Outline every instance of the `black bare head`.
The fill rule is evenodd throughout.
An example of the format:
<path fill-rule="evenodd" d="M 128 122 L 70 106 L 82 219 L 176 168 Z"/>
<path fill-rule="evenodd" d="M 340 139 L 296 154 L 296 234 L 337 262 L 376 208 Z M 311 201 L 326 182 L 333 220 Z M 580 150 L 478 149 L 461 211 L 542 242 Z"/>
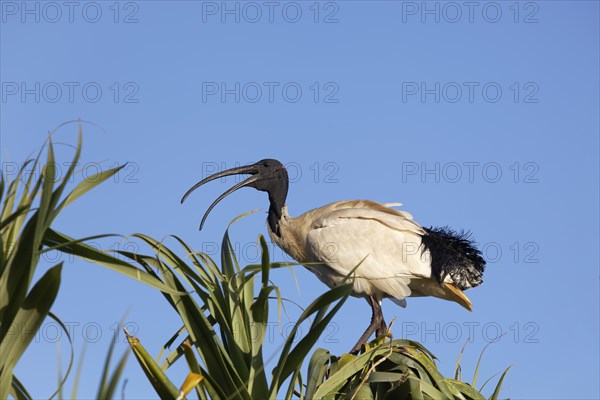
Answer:
<path fill-rule="evenodd" d="M 196 184 L 186 192 L 181 201 L 183 203 L 190 194 L 197 188 L 206 183 L 226 176 L 246 174 L 251 175 L 250 177 L 232 187 L 216 199 L 210 206 L 204 215 L 200 225 L 201 230 L 207 217 L 210 212 L 216 205 L 220 201 L 227 196 L 240 188 L 245 186 L 252 187 L 260 191 L 264 191 L 268 193 L 270 204 L 268 220 L 271 230 L 279 235 L 279 229 L 278 224 L 288 191 L 288 177 L 287 172 L 282 163 L 274 159 L 264 159 L 254 164 L 225 170 L 207 177 Z"/>

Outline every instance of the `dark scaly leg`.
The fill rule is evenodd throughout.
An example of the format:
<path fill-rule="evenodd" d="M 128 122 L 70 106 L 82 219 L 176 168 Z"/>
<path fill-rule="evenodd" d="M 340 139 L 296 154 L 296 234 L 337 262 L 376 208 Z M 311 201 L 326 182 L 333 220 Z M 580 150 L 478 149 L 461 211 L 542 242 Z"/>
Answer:
<path fill-rule="evenodd" d="M 358 353 L 361 348 L 367 341 L 373 333 L 377 331 L 378 336 L 386 332 L 387 328 L 384 319 L 382 311 L 381 306 L 378 300 L 371 296 L 366 298 L 372 309 L 372 315 L 371 322 L 369 326 L 349 353 L 355 354 Z"/>
<path fill-rule="evenodd" d="M 384 319 L 384 317 L 382 311 L 381 312 L 381 320 L 380 325 L 377 329 L 376 332 L 376 336 L 378 337 L 385 334 L 385 332 L 386 334 L 388 329 L 387 324 Z M 381 306 L 379 303 L 379 308 L 381 311 Z"/>

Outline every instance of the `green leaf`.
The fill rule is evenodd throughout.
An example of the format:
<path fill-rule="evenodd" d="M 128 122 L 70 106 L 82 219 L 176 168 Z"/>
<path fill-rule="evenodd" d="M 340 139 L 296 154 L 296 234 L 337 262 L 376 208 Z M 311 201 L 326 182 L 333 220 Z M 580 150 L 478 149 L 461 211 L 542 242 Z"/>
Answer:
<path fill-rule="evenodd" d="M 161 399 L 176 399 L 179 395 L 179 391 L 176 386 L 172 383 L 143 346 L 138 339 L 132 336 L 126 331 L 125 332 L 130 346 L 140 366 L 148 379 Z"/>
<path fill-rule="evenodd" d="M 396 382 L 401 381 L 407 377 L 404 373 L 397 372 L 393 372 L 373 371 L 369 376 L 368 381 L 369 383 L 390 382 Z"/>
<path fill-rule="evenodd" d="M 273 381 L 270 392 L 270 398 L 273 399 L 284 380 L 295 370 L 300 367 L 302 361 L 308 353 L 335 314 L 344 303 L 352 291 L 353 284 L 345 284 L 332 289 L 320 296 L 307 307 L 293 327 L 283 347 L 279 361 L 273 373 Z M 326 308 L 335 301 L 339 301 L 331 312 L 325 317 L 312 327 L 305 337 L 301 339 L 290 353 L 290 349 L 295 339 L 296 333 L 300 324 L 312 314 L 317 313 Z"/>
<path fill-rule="evenodd" d="M 62 266 L 62 262 L 47 271 L 36 283 L 25 299 L 22 305 L 17 312 L 13 321 L 13 325 L 16 329 L 15 334 L 9 335 L 5 335 L 4 340 L 0 344 L 0 371 L 2 371 L 0 378 L 0 398 L 7 398 L 9 388 L 12 386 L 12 372 L 18 360 L 25 351 L 35 336 L 55 300 L 60 284 L 60 277 Z"/>
<path fill-rule="evenodd" d="M 411 357 L 417 361 L 425 368 L 432 379 L 433 383 L 440 390 L 442 394 L 448 398 L 452 398 L 452 394 L 445 381 L 445 379 L 440 373 L 435 365 L 432 360 L 427 357 L 421 352 L 414 349 L 410 347 L 407 347 L 406 350 Z"/>
<path fill-rule="evenodd" d="M 485 350 L 492 344 L 496 342 L 496 340 L 500 338 L 506 334 L 507 333 L 503 333 L 495 340 L 490 342 L 486 344 L 482 350 L 478 359 L 474 374 L 473 380 L 471 385 L 472 387 L 476 387 L 477 380 L 478 378 L 478 374 L 480 366 Z"/>
<path fill-rule="evenodd" d="M 123 168 L 127 166 L 127 164 L 123 164 L 122 166 L 117 167 L 104 171 L 102 171 L 91 176 L 87 177 L 76 186 L 74 190 L 69 193 L 65 198 L 61 204 L 57 209 L 57 212 L 74 201 L 105 181 L 113 176 L 119 171 Z"/>
<path fill-rule="evenodd" d="M 173 289 L 167 286 L 157 278 L 138 268 L 105 252 L 96 249 L 80 241 L 51 229 L 49 229 L 43 243 L 47 246 L 59 248 L 62 252 L 80 257 L 116 271 L 131 278 L 162 291 L 170 293 L 175 292 Z M 102 235 L 97 237 L 108 237 L 116 235 Z"/>
<path fill-rule="evenodd" d="M 328 367 L 331 357 L 330 352 L 321 348 L 317 348 L 313 354 L 309 362 L 307 374 L 308 378 L 305 396 L 309 399 L 314 398 L 318 386 L 322 383 L 324 378 L 327 373 Z"/>
<path fill-rule="evenodd" d="M 118 334 L 116 330 L 115 332 L 106 357 L 100 382 L 96 398 L 99 399 L 109 399 L 113 398 L 116 386 L 124 369 L 126 362 L 130 352 L 126 350 L 119 360 L 116 367 L 111 374 L 110 369 L 111 360 L 114 349 L 117 342 Z"/>
<path fill-rule="evenodd" d="M 468 399 L 475 400 L 485 400 L 485 397 L 474 388 L 468 384 L 464 382 L 456 380 L 448 379 L 446 381 L 450 388 L 454 388 L 460 393 L 468 396 Z"/>
<path fill-rule="evenodd" d="M 499 381 L 493 393 L 490 397 L 489 400 L 498 400 L 498 397 L 500 393 L 501 387 L 503 383 L 504 379 L 508 372 L 512 367 L 513 366 L 509 366 L 503 373 L 499 380 Z"/>
<path fill-rule="evenodd" d="M 315 398 L 320 398 L 333 393 L 337 393 L 346 383 L 350 378 L 359 372 L 369 367 L 370 363 L 374 361 L 376 357 L 389 353 L 391 349 L 389 343 L 370 350 L 358 356 L 350 357 L 345 357 L 350 361 L 346 363 L 334 374 L 329 377 L 324 383 L 320 385 L 315 395 Z"/>
<path fill-rule="evenodd" d="M 468 339 L 462 347 L 460 353 L 459 353 L 455 368 L 454 379 L 456 380 L 460 380 L 461 378 L 461 367 L 460 362 L 465 349 L 468 343 Z"/>
<path fill-rule="evenodd" d="M 69 362 L 66 373 L 63 377 L 59 375 L 58 386 L 54 393 L 50 396 L 50 400 L 59 393 L 59 397 L 62 392 L 62 389 L 66 381 L 69 376 L 73 363 L 74 359 L 74 354 L 73 341 L 68 329 L 60 319 L 56 315 L 49 311 L 48 316 L 58 323 L 58 324 L 65 334 L 69 343 L 70 347 L 70 355 Z M 61 361 L 59 357 L 59 366 Z"/>
<path fill-rule="evenodd" d="M 18 380 L 16 376 L 13 375 L 12 387 L 10 391 L 10 395 L 14 397 L 17 400 L 32 400 L 33 398 L 27 391 L 23 384 Z"/>

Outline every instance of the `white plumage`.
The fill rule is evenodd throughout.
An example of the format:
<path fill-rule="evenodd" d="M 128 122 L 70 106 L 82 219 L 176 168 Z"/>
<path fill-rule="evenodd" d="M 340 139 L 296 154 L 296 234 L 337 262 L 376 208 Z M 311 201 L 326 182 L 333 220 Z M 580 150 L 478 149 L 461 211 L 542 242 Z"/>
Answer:
<path fill-rule="evenodd" d="M 352 200 L 332 203 L 307 212 L 295 218 L 288 216 L 287 207 L 283 207 L 279 227 L 281 235 L 277 235 L 269 229 L 270 238 L 289 255 L 314 273 L 326 286 L 335 287 L 340 283 L 354 270 L 352 275 L 354 287 L 353 296 L 372 296 L 378 301 L 388 297 L 402 307 L 406 306 L 406 297 L 429 295 L 457 302 L 470 309 L 470 303 L 465 295 L 457 296 L 456 291 L 446 287 L 453 282 L 448 274 L 444 280 L 445 285 L 441 286 L 431 278 L 431 258 L 428 250 L 423 248 L 421 237 L 426 233 L 423 228 L 414 221 L 409 213 L 391 208 L 389 204 L 383 204 L 367 200 Z M 401 203 L 390 203 L 397 206 Z"/>

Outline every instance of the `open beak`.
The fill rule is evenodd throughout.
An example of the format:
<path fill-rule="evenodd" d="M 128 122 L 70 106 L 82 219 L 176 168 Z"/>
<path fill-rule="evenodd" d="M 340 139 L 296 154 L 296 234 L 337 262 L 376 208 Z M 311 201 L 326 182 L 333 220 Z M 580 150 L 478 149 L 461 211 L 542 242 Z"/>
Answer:
<path fill-rule="evenodd" d="M 202 229 L 208 215 L 215 206 L 224 198 L 235 191 L 241 188 L 257 181 L 260 179 L 257 168 L 253 165 L 238 167 L 222 171 L 212 175 L 202 180 L 189 189 L 181 199 L 182 204 L 190 194 L 195 190 L 206 183 L 226 176 L 246 174 L 250 174 L 252 176 L 237 184 L 218 197 L 210 206 L 202 218 L 199 229 Z"/>

